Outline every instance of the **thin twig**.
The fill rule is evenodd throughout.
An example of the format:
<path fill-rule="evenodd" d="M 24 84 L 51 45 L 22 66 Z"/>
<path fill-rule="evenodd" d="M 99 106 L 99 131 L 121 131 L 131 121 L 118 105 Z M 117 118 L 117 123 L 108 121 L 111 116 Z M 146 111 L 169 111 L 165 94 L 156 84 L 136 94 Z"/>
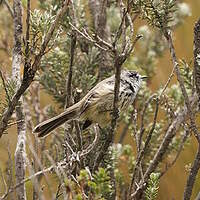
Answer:
<path fill-rule="evenodd" d="M 164 153 L 165 154 L 170 143 L 176 134 L 183 122 L 185 122 L 186 118 L 188 115 L 188 111 L 186 106 L 185 106 L 180 110 L 178 111 L 176 116 L 171 124 L 168 128 L 166 132 L 165 136 L 162 141 L 149 166 L 144 174 L 144 181 L 141 181 L 139 184 L 139 189 L 133 194 L 136 195 L 143 190 L 146 186 L 146 184 L 145 184 L 149 178 L 150 174 L 157 168 L 158 164 L 162 161 L 163 157 Z M 197 101 L 197 96 L 195 95 L 190 98 L 190 103 L 191 107 L 195 107 L 193 106 L 196 105 Z"/>
<path fill-rule="evenodd" d="M 190 115 L 191 127 L 198 142 L 198 148 L 194 161 L 193 165 L 190 171 L 184 191 L 184 195 L 183 199 L 186 200 L 192 199 L 191 198 L 192 192 L 196 177 L 200 167 L 200 134 L 198 130 L 197 129 L 195 122 L 194 115 L 193 116 L 191 112 Z M 200 37 L 200 19 L 199 19 L 194 28 L 194 65 L 194 76 L 195 80 L 196 90 L 198 97 L 198 107 L 200 107 L 200 85 L 199 87 L 200 79 L 200 69 L 199 71 L 200 65 L 199 63 L 200 59 L 200 43 L 199 45 Z"/>
<path fill-rule="evenodd" d="M 161 177 L 175 164 L 181 153 L 183 149 L 185 143 L 188 137 L 189 133 L 190 133 L 188 129 L 186 129 L 182 138 L 181 139 L 178 150 L 177 150 L 175 158 L 168 164 L 167 165 L 165 169 L 163 169 L 165 170 L 161 172 L 160 177 Z"/>
<path fill-rule="evenodd" d="M 80 156 L 81 157 L 88 155 L 94 148 L 98 142 L 98 140 L 100 136 L 99 128 L 96 124 L 94 127 L 95 137 L 92 143 L 92 144 L 89 145 L 86 149 L 81 151 Z"/>
<path fill-rule="evenodd" d="M 105 48 L 104 48 L 98 44 L 96 40 L 95 40 L 90 36 L 88 35 L 86 31 L 84 31 L 84 33 L 81 31 L 75 26 L 70 22 L 69 21 L 69 25 L 80 35 L 86 39 L 90 42 L 92 43 L 97 47 L 102 50 L 106 51 L 109 49 Z"/>
<path fill-rule="evenodd" d="M 189 111 L 187 109 L 185 105 L 183 109 L 182 109 L 178 112 L 176 117 L 171 124 L 166 132 L 165 136 L 156 153 L 145 173 L 144 176 L 144 180 L 146 181 L 150 175 L 156 168 L 161 160 L 162 160 L 163 156 L 165 153 L 170 143 L 183 122 L 184 122 L 187 116 Z M 193 106 L 196 104 L 197 100 L 197 96 L 195 95 L 190 99 L 190 103 L 192 107 Z"/>
<path fill-rule="evenodd" d="M 143 148 L 144 154 L 143 152 L 144 156 L 146 152 L 150 141 L 153 133 L 154 132 L 157 121 L 158 114 L 159 104 L 159 99 L 158 98 L 154 101 L 156 101 L 156 106 L 154 115 L 153 124 L 148 134 L 147 133 L 147 138 L 145 142 L 144 149 Z"/>
<path fill-rule="evenodd" d="M 161 99 L 161 98 L 168 86 L 173 76 L 174 76 L 175 66 L 174 66 L 169 77 L 168 78 L 168 79 L 163 88 L 160 94 L 159 95 L 159 99 Z"/>
<path fill-rule="evenodd" d="M 151 102 L 156 96 L 156 94 L 152 94 L 154 95 L 151 95 L 147 101 L 145 103 L 141 116 L 141 125 L 139 134 L 138 139 L 137 145 L 138 151 L 139 152 L 141 148 L 142 139 L 145 128 L 144 130 L 144 118 L 146 114 L 146 111 L 148 107 Z"/>
<path fill-rule="evenodd" d="M 157 122 L 158 111 L 159 105 L 159 100 L 157 97 L 156 102 L 156 106 L 154 116 L 153 123 L 151 128 L 148 134 L 147 133 L 147 138 L 145 142 L 144 147 L 142 150 L 141 147 L 140 147 L 136 161 L 135 167 L 133 171 L 132 179 L 131 180 L 131 184 L 129 188 L 129 198 L 131 197 L 131 193 L 132 193 L 133 186 L 135 179 L 136 174 L 138 167 L 139 166 L 141 165 L 141 161 L 144 156 L 146 152 L 153 133 Z M 154 96 L 153 94 L 150 99 L 149 97 L 149 104 L 150 102 Z M 139 168 L 140 170 L 140 167 Z"/>
<path fill-rule="evenodd" d="M 184 193 L 183 200 L 189 200 L 191 199 L 192 191 L 196 178 L 197 175 L 200 168 L 200 145 L 198 145 L 198 149 L 195 157 L 194 162 L 190 170 L 186 185 L 185 190 L 184 188 Z"/>
<path fill-rule="evenodd" d="M 13 10 L 8 1 L 9 0 L 3 0 L 12 18 L 14 18 L 14 14 Z"/>
<path fill-rule="evenodd" d="M 8 90 L 7 89 L 7 85 L 6 85 L 4 77 L 2 72 L 0 69 L 0 76 L 2 80 L 3 86 L 6 93 L 6 95 L 10 104 L 11 101 Z"/>
<path fill-rule="evenodd" d="M 121 132 L 120 137 L 118 143 L 122 144 L 125 137 L 128 132 L 128 130 L 130 126 L 133 122 L 135 117 L 135 111 L 134 108 L 130 115 L 131 116 L 129 122 L 127 123 L 126 124 L 124 128 L 123 129 L 122 134 Z"/>

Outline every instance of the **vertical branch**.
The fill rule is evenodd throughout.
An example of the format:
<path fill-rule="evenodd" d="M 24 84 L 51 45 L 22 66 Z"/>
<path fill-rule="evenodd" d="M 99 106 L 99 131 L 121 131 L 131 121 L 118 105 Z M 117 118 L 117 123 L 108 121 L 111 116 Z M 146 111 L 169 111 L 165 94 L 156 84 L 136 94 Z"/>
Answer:
<path fill-rule="evenodd" d="M 25 117 L 23 107 L 23 102 L 22 98 L 20 98 L 17 106 L 16 107 L 16 118 L 18 123 L 17 124 L 17 130 L 18 134 L 17 143 L 15 154 L 15 170 L 16 182 L 17 184 L 21 182 L 25 177 L 25 168 L 26 152 L 25 147 L 26 143 L 26 130 Z M 12 71 L 12 78 L 14 82 L 15 80 L 17 87 L 16 86 L 17 90 L 21 83 L 20 76 L 20 68 L 22 56 L 21 46 L 22 36 L 22 4 L 21 0 L 14 0 L 13 4 L 14 16 L 14 46 L 13 50 Z M 17 199 L 19 200 L 24 199 L 22 200 L 26 199 L 26 195 L 25 184 L 23 184 L 18 188 L 17 189 Z"/>
<path fill-rule="evenodd" d="M 70 106 L 71 104 L 72 106 L 72 77 L 73 67 L 74 57 L 76 42 L 76 37 L 75 33 L 72 33 L 71 40 L 70 56 L 70 62 L 68 74 L 66 84 L 66 104 L 65 106 L 66 108 Z"/>
<path fill-rule="evenodd" d="M 66 93 L 65 108 L 67 108 L 73 104 L 72 91 L 72 84 L 73 68 L 75 51 L 77 39 L 75 31 L 72 31 L 71 34 L 70 54 L 70 60 L 68 74 L 66 78 Z M 69 161 L 69 156 L 71 153 L 71 152 L 68 145 L 72 143 L 72 137 L 70 136 L 73 128 L 73 122 L 69 124 L 67 121 L 65 124 L 65 144 L 66 142 L 65 148 L 65 152 L 67 161 Z M 74 2 L 75 1 L 71 1 L 72 11 L 72 16 L 73 24 L 77 24 L 76 14 Z M 78 141 L 80 141 L 81 135 L 80 130 L 77 134 Z M 75 121 L 75 126 L 78 127 L 79 127 L 78 122 Z M 74 144 L 73 147 L 75 146 Z M 78 143 L 80 144 L 80 142 Z M 80 145 L 78 146 L 80 147 Z"/>
<path fill-rule="evenodd" d="M 113 114 L 111 124 L 111 126 L 108 133 L 107 138 L 104 144 L 95 161 L 95 164 L 92 171 L 97 170 L 97 169 L 104 156 L 107 152 L 109 147 L 112 143 L 114 139 L 114 131 L 116 126 L 118 115 L 118 96 L 119 92 L 120 82 L 121 66 L 123 62 L 121 62 L 120 56 L 116 55 L 114 66 L 115 66 L 115 78 L 114 93 L 113 110 Z"/>
<path fill-rule="evenodd" d="M 172 39 L 171 33 L 170 31 L 166 31 L 165 30 L 164 35 L 168 43 L 171 55 L 172 61 L 174 66 L 175 72 L 177 76 L 177 79 L 179 83 L 181 91 L 182 91 L 182 96 L 183 94 L 185 104 L 187 108 L 191 125 L 191 130 L 193 131 L 194 135 L 199 143 L 200 141 L 200 136 L 197 129 L 195 121 L 195 117 L 191 107 L 187 91 L 186 90 L 183 79 L 180 72 L 178 60 L 177 59 L 175 50 L 174 45 Z"/>
<path fill-rule="evenodd" d="M 11 17 L 14 18 L 14 14 L 13 10 L 8 1 L 9 0 L 3 0 L 5 5 L 6 5 L 7 8 L 10 13 Z"/>
<path fill-rule="evenodd" d="M 186 187 L 185 187 L 183 200 L 190 200 L 191 198 L 193 188 L 196 178 L 197 175 L 200 168 L 200 144 L 198 147 L 197 154 L 196 154 L 194 162 L 192 168 L 190 170 L 189 176 L 187 180 Z"/>
<path fill-rule="evenodd" d="M 40 96 L 39 94 L 40 90 L 40 86 L 39 82 L 34 82 L 31 87 L 32 93 L 31 97 L 31 101 L 32 103 L 35 116 L 36 121 L 37 125 L 40 121 Z M 40 168 L 40 166 L 38 164 L 39 161 L 40 159 L 42 163 L 41 155 L 39 153 L 40 149 L 42 152 L 41 147 L 42 146 L 40 142 L 38 142 L 38 139 L 36 135 L 34 135 L 34 145 L 35 151 L 37 155 L 37 157 L 34 157 L 33 169 L 36 173 Z M 39 196 L 38 190 L 36 185 L 33 185 L 33 200 L 36 199 L 38 199 L 38 194 Z M 40 183 L 41 179 L 41 177 L 36 177 L 35 180 L 36 178 L 35 182 Z M 30 147 L 30 144 L 29 145 Z"/>
<path fill-rule="evenodd" d="M 199 101 L 199 110 L 200 108 L 200 17 L 199 19 L 196 23 L 194 29 L 194 76 L 196 88 L 197 93 Z"/>
<path fill-rule="evenodd" d="M 196 89 L 197 94 L 198 98 L 198 108 L 200 105 L 200 19 L 199 19 L 194 28 L 194 74 Z M 196 137 L 198 142 L 198 148 L 193 165 L 190 171 L 187 181 L 184 192 L 184 196 L 183 199 L 185 200 L 189 200 L 191 199 L 192 191 L 195 181 L 197 175 L 200 168 L 200 137 L 199 133 Z M 192 128 L 195 129 L 195 128 L 196 127 Z"/>
<path fill-rule="evenodd" d="M 72 31 L 71 36 L 70 54 L 70 61 L 68 74 L 66 82 L 66 99 L 65 106 L 66 108 L 72 105 L 73 101 L 72 103 L 72 81 L 73 67 L 75 51 L 77 39 L 76 32 L 74 31 Z M 72 10 L 72 14 L 73 24 L 77 25 L 76 11 L 75 8 L 74 1 L 72 0 L 71 2 Z"/>

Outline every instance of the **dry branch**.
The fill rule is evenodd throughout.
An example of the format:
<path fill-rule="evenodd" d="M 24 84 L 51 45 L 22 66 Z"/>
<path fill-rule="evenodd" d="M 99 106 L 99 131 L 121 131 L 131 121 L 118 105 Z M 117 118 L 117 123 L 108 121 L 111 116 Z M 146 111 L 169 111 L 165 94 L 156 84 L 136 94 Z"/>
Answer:
<path fill-rule="evenodd" d="M 197 174 L 200 168 L 200 134 L 197 129 L 194 122 L 191 121 L 191 125 L 193 130 L 195 134 L 195 136 L 198 142 L 198 149 L 195 157 L 194 162 L 190 171 L 185 188 L 184 192 L 184 196 L 183 199 L 186 200 L 190 200 L 191 198 L 193 188 Z M 198 98 L 198 108 L 200 104 L 200 62 L 200 19 L 199 19 L 194 28 L 194 74 L 196 89 L 197 94 Z"/>
<path fill-rule="evenodd" d="M 10 13 L 11 17 L 14 18 L 14 13 L 12 7 L 11 8 L 10 4 L 8 0 L 3 0 L 5 5 L 6 5 L 7 8 Z"/>
<path fill-rule="evenodd" d="M 200 136 L 197 129 L 195 122 L 195 119 L 193 111 L 191 107 L 189 99 L 184 83 L 183 79 L 180 72 L 178 60 L 176 56 L 176 54 L 174 46 L 172 39 L 171 32 L 169 31 L 165 31 L 164 33 L 165 37 L 167 40 L 169 47 L 173 64 L 177 78 L 178 82 L 179 82 L 183 97 L 184 97 L 184 101 L 187 108 L 191 125 L 191 129 L 193 132 L 198 142 L 200 142 Z"/>
<path fill-rule="evenodd" d="M 199 101 L 199 109 L 200 107 L 200 17 L 199 19 L 196 23 L 194 29 L 194 74 L 196 89 L 198 95 Z"/>
<path fill-rule="evenodd" d="M 23 106 L 23 101 L 22 97 L 18 100 L 18 104 L 16 107 L 16 111 L 17 129 L 18 135 L 17 139 L 17 143 L 15 153 L 15 170 L 16 184 L 20 183 L 25 177 L 25 172 L 26 166 L 25 168 L 26 158 L 26 127 L 24 111 Z M 14 45 L 13 49 L 12 70 L 12 78 L 14 82 L 15 82 L 17 86 L 16 89 L 18 89 L 18 87 L 21 83 L 20 76 L 20 69 L 22 58 L 22 49 L 21 51 L 22 45 L 22 4 L 21 0 L 14 0 L 13 4 L 14 18 Z M 22 184 L 16 191 L 18 200 L 24 199 L 25 200 L 26 198 L 26 193 L 25 184 Z"/>

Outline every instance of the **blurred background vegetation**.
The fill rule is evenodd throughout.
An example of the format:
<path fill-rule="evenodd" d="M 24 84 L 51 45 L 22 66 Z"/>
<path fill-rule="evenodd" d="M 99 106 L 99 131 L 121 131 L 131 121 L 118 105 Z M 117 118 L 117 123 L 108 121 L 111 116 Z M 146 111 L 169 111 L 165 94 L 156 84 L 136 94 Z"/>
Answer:
<path fill-rule="evenodd" d="M 63 109 L 65 100 L 65 92 L 63 89 L 66 84 L 59 81 L 66 78 L 67 69 L 66 66 L 70 56 L 64 53 L 70 49 L 64 49 L 69 46 L 70 41 L 65 38 L 61 38 L 64 40 L 53 41 L 58 43 L 54 49 L 44 58 L 41 64 L 41 75 L 40 80 L 43 88 L 40 97 L 41 109 L 51 104 L 53 105 L 49 113 L 50 116 Z M 154 48 L 157 54 L 155 59 L 150 59 L 145 63 L 145 53 L 141 50 L 146 48 L 148 39 L 148 31 L 151 36 L 152 31 L 151 27 L 147 27 L 141 19 L 140 19 L 134 24 L 136 32 L 141 32 L 144 36 L 144 40 L 139 42 L 136 46 L 136 48 L 131 57 L 124 65 L 124 67 L 130 68 L 134 65 L 140 65 L 145 67 L 141 69 L 141 73 L 151 75 L 152 79 L 147 84 L 152 93 L 158 90 L 161 86 L 165 84 L 172 69 L 172 65 L 168 50 L 163 52 L 163 50 Z M 157 200 L 169 200 L 173 199 L 178 200 L 182 198 L 189 167 L 195 155 L 196 149 L 197 148 L 195 139 L 191 135 L 191 141 L 186 145 L 175 165 L 161 178 Z M 194 24 L 199 17 L 200 4 L 200 0 L 185 0 L 189 7 L 183 8 L 185 12 L 186 17 L 182 23 L 175 29 L 174 42 L 178 58 L 183 59 L 188 63 L 193 59 L 193 32 Z M 90 54 L 83 58 L 78 53 L 74 71 L 76 79 L 73 79 L 73 84 L 79 89 L 83 89 L 82 94 L 84 94 L 98 81 L 98 77 L 97 73 L 94 69 L 98 67 L 99 52 L 89 46 L 88 49 L 82 50 L 86 52 L 90 50 Z M 3 72 L 9 75 L 11 71 L 11 67 L 12 40 L 8 40 L 9 44 L 4 44 L 3 42 L 7 43 L 7 38 L 12 38 L 12 20 L 5 6 L 0 5 L 0 37 L 2 44 L 0 50 L 0 62 Z M 14 154 L 17 140 L 16 127 L 14 126 L 8 129 L 8 134 L 3 136 L 0 140 L 0 166 L 2 171 L 5 171 L 8 161 L 14 159 Z M 122 144 L 130 144 L 135 150 L 135 144 L 131 135 L 127 133 Z M 197 180 L 193 192 L 193 199 L 200 190 L 200 181 L 199 183 L 200 174 L 198 174 Z M 35 1 L 31 4 L 32 9 L 41 7 L 45 8 L 45 4 L 41 1 Z M 116 134 L 115 141 L 119 141 L 121 131 L 123 124 L 118 129 L 118 133 Z M 117 21 L 117 15 L 115 19 L 111 17 L 109 23 L 115 28 L 115 20 Z M 27 185 L 27 194 L 31 193 L 32 189 L 30 181 Z M 85 16 L 90 24 L 90 15 L 89 11 L 86 11 Z M 155 70 L 152 70 L 144 65 L 151 65 L 151 64 L 155 66 Z M 35 11 L 32 17 L 39 18 L 40 14 Z M 126 175 L 127 171 L 126 166 L 120 166 Z M 110 7 L 110 17 L 116 13 Z M 63 29 L 68 29 L 68 25 L 63 22 Z M 58 74 L 54 72 L 59 68 L 63 73 Z M 83 68 L 80 72 L 78 66 L 82 65 L 88 68 Z M 54 175 L 50 176 L 51 181 L 56 181 Z M 135 54 L 138 60 L 134 60 L 134 56 Z M 82 11 L 80 8 L 79 12 L 80 16 Z M 4 45 L 7 49 L 1 49 Z M 172 84 L 176 82 L 174 77 Z M 33 18 L 33 25 L 36 21 Z M 110 70 L 107 76 L 112 73 Z M 158 56 L 160 51 L 162 56 Z M 26 1 L 24 1 L 24 6 L 25 8 Z M 57 80 L 57 82 L 53 82 L 52 80 Z M 3 100 L 3 91 L 1 97 Z M 37 47 L 33 50 L 37 51 Z M 150 56 L 154 58 L 154 54 Z M 10 152 L 8 156 L 8 148 Z M 144 62 L 140 63 L 142 59 Z M 62 30 L 60 30 L 62 35 Z M 156 53 L 152 51 L 151 53 Z"/>

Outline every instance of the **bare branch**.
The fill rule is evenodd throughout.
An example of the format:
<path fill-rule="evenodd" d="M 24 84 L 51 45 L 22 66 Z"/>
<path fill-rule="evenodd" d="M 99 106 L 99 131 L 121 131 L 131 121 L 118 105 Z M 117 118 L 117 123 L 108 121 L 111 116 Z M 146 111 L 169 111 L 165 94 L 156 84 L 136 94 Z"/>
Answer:
<path fill-rule="evenodd" d="M 140 192 L 144 191 L 145 186 L 146 188 L 146 183 L 149 178 L 150 174 L 155 171 L 159 163 L 162 161 L 163 157 L 163 156 L 166 152 L 170 143 L 176 134 L 178 130 L 182 124 L 186 119 L 188 115 L 188 111 L 186 106 L 184 106 L 184 108 L 180 110 L 179 111 L 171 124 L 168 128 L 166 132 L 165 136 L 162 141 L 149 166 L 144 174 L 144 178 L 140 182 L 137 189 L 134 193 L 135 194 L 131 194 L 131 198 L 132 197 L 137 195 L 141 193 Z M 197 96 L 195 95 L 191 97 L 190 102 L 191 107 L 193 107 L 196 105 L 197 101 Z"/>
<path fill-rule="evenodd" d="M 17 139 L 17 143 L 15 153 L 15 171 L 16 183 L 20 183 L 25 177 L 25 173 L 26 165 L 25 166 L 26 158 L 26 127 L 24 111 L 23 106 L 23 100 L 24 99 L 20 98 L 17 106 L 16 107 L 16 111 L 17 129 L 18 135 Z M 12 78 L 16 83 L 17 86 L 16 89 L 17 90 L 21 83 L 20 76 L 20 68 L 22 60 L 22 49 L 21 51 L 22 45 L 22 4 L 21 0 L 14 0 L 13 2 L 14 18 L 14 45 L 13 49 L 12 70 Z M 17 200 L 26 199 L 26 191 L 25 184 L 23 184 L 18 188 L 17 189 Z"/>
<path fill-rule="evenodd" d="M 200 107 L 200 17 L 199 19 L 196 23 L 194 29 L 194 74 L 196 89 L 199 99 L 199 109 Z"/>
<path fill-rule="evenodd" d="M 165 31 L 164 33 L 165 37 L 167 40 L 169 47 L 172 59 L 173 64 L 175 69 L 175 72 L 177 76 L 178 81 L 180 85 L 181 90 L 184 97 L 184 100 L 187 107 L 190 120 L 191 125 L 191 129 L 193 132 L 198 142 L 200 143 L 200 136 L 197 129 L 195 122 L 194 114 L 193 113 L 190 103 L 189 98 L 184 84 L 183 77 L 182 79 L 181 75 L 178 62 L 176 55 L 175 49 L 172 41 L 171 32 L 169 31 Z"/>
<path fill-rule="evenodd" d="M 192 168 L 190 169 L 189 176 L 187 180 L 186 186 L 184 191 L 184 195 L 183 199 L 186 200 L 190 200 L 191 198 L 193 186 L 195 182 L 196 178 L 197 175 L 200 168 L 200 145 L 198 145 L 198 148 L 195 158 Z"/>
<path fill-rule="evenodd" d="M 162 159 L 170 143 L 177 132 L 177 131 L 183 122 L 185 121 L 189 111 L 187 109 L 185 105 L 184 108 L 180 110 L 177 114 L 176 118 L 174 119 L 172 123 L 169 127 L 162 142 L 153 159 L 150 165 L 145 173 L 144 178 L 146 180 L 147 180 L 150 174 L 155 170 L 159 163 Z M 190 100 L 190 105 L 193 106 L 197 103 L 197 97 L 195 94 Z"/>
<path fill-rule="evenodd" d="M 139 145 L 137 158 L 136 161 L 135 168 L 134 168 L 132 177 L 131 182 L 129 189 L 129 197 L 133 196 L 131 195 L 135 179 L 136 173 L 138 169 L 141 169 L 141 167 L 139 167 L 141 164 L 142 159 L 144 156 L 146 152 L 150 141 L 156 125 L 158 113 L 159 104 L 159 100 L 160 99 L 156 98 L 156 106 L 154 116 L 153 123 L 151 128 L 148 134 L 147 133 L 147 138 L 146 140 L 143 148 L 141 148 L 142 136 L 144 131 L 143 127 L 141 130 L 142 132 L 140 133 L 139 142 L 141 142 L 137 145 Z M 147 108 L 147 107 L 152 100 L 155 96 L 156 95 L 153 95 L 147 100 L 146 105 L 144 109 L 144 114 Z M 140 125 L 143 126 L 143 125 L 144 124 Z"/>
<path fill-rule="evenodd" d="M 92 16 L 92 20 L 94 25 L 94 32 L 95 32 L 97 36 L 101 36 L 101 39 L 108 42 L 109 40 L 110 42 L 110 32 L 108 27 L 107 26 L 107 7 L 108 1 L 106 0 L 89 0 L 88 3 L 90 11 Z M 99 55 L 99 59 L 98 66 L 99 64 L 98 70 L 97 81 L 103 77 L 104 77 L 105 74 L 106 73 L 112 70 L 111 69 L 112 62 L 109 54 L 110 53 L 103 50 L 99 49 L 100 54 Z"/>
<path fill-rule="evenodd" d="M 156 96 L 156 94 L 152 94 L 154 95 L 151 95 L 147 101 L 145 103 L 141 116 L 141 125 L 140 129 L 139 136 L 137 136 L 138 140 L 137 144 L 138 152 L 141 150 L 141 146 L 143 134 L 145 129 L 144 128 L 144 116 L 146 115 L 146 111 L 148 107 L 151 102 Z"/>
<path fill-rule="evenodd" d="M 8 1 L 9 0 L 3 0 L 12 18 L 14 18 L 14 14 L 13 10 Z"/>
<path fill-rule="evenodd" d="M 83 32 L 81 31 L 75 26 L 70 22 L 69 21 L 69 25 L 80 35 L 84 38 L 88 40 L 88 41 L 92 43 L 97 47 L 100 49 L 104 50 L 105 51 L 109 50 L 99 45 L 96 40 L 95 40 L 90 36 L 88 34 L 86 31 L 86 30 Z"/>
<path fill-rule="evenodd" d="M 184 191 L 184 195 L 183 199 L 186 200 L 190 200 L 191 198 L 193 188 L 197 174 L 200 168 L 200 135 L 198 131 L 196 125 L 195 127 L 195 122 L 192 115 L 190 115 L 190 117 L 192 129 L 196 138 L 198 142 L 198 148 L 194 161 L 192 168 L 191 168 Z M 194 76 L 195 80 L 196 90 L 198 97 L 198 108 L 200 105 L 200 63 L 200 18 L 196 23 L 194 29 Z"/>
<path fill-rule="evenodd" d="M 71 104 L 72 106 L 71 94 L 72 96 L 72 74 L 73 64 L 74 56 L 76 41 L 76 36 L 74 35 L 73 34 L 71 40 L 71 44 L 70 55 L 71 53 L 70 59 L 70 63 L 69 68 L 68 75 L 66 83 L 66 93 L 67 91 L 66 100 L 66 104 L 65 106 L 66 108 L 70 106 Z"/>
<path fill-rule="evenodd" d="M 172 163 L 167 164 L 167 165 L 163 172 L 161 172 L 160 177 L 161 177 L 175 164 L 181 153 L 183 149 L 185 143 L 188 137 L 189 133 L 190 133 L 188 129 L 186 129 L 183 136 L 182 136 L 180 144 L 178 150 L 177 150 L 175 158 L 174 157 L 173 161 L 170 162 Z"/>
<path fill-rule="evenodd" d="M 92 151 L 97 144 L 98 142 L 98 140 L 100 136 L 99 128 L 96 124 L 94 127 L 95 137 L 92 143 L 92 144 L 89 145 L 86 149 L 81 151 L 80 153 L 80 157 L 86 156 L 88 154 Z"/>
<path fill-rule="evenodd" d="M 114 137 L 114 133 L 118 117 L 118 96 L 119 92 L 120 82 L 121 66 L 123 62 L 122 63 L 121 57 L 116 56 L 115 61 L 115 65 L 114 63 L 115 69 L 115 78 L 114 93 L 113 110 L 113 114 L 111 123 L 111 127 L 108 132 L 107 138 L 103 146 L 96 159 L 94 168 L 92 169 L 95 170 L 97 169 L 105 154 L 106 154 L 109 147 L 113 142 Z"/>
<path fill-rule="evenodd" d="M 159 100 L 161 98 L 168 86 L 173 76 L 174 76 L 175 66 L 174 66 L 172 70 L 170 75 L 169 75 L 168 79 L 163 88 L 160 94 L 159 95 Z"/>
<path fill-rule="evenodd" d="M 9 94 L 7 88 L 3 74 L 1 70 L 0 71 L 0 76 L 2 80 L 3 86 L 6 93 L 6 95 L 8 99 L 9 103 L 11 102 Z"/>

